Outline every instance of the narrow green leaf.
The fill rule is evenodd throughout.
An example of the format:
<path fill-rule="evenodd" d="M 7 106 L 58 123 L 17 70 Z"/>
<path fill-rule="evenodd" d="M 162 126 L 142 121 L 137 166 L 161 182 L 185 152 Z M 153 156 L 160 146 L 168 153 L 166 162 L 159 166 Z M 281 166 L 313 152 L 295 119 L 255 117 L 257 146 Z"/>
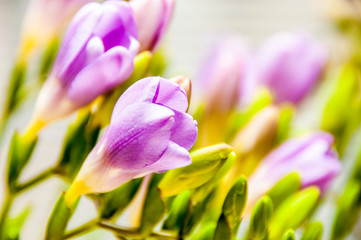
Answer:
<path fill-rule="evenodd" d="M 255 206 L 253 210 L 251 218 L 250 223 L 245 239 L 248 240 L 264 240 L 268 239 L 269 231 L 269 224 L 271 217 L 273 209 L 272 203 L 271 199 L 267 196 L 266 196 L 261 199 L 258 202 Z"/>
<path fill-rule="evenodd" d="M 179 230 L 183 229 L 188 212 L 190 209 L 190 191 L 185 191 L 180 194 L 176 196 L 169 211 L 168 217 L 166 219 L 163 225 L 163 229 L 168 230 L 175 230 L 179 231 Z"/>
<path fill-rule="evenodd" d="M 317 187 L 309 187 L 291 196 L 282 203 L 276 210 L 273 216 L 270 226 L 271 231 L 270 234 L 270 240 L 281 238 L 285 231 L 290 228 L 294 229 L 304 222 L 304 221 L 311 213 L 314 209 L 318 201 L 320 193 Z"/>
<path fill-rule="evenodd" d="M 294 231 L 291 229 L 287 231 L 282 238 L 282 240 L 296 240 Z"/>
<path fill-rule="evenodd" d="M 301 238 L 301 240 L 321 240 L 322 237 L 323 227 L 321 222 L 315 222 L 307 225 Z"/>
<path fill-rule="evenodd" d="M 231 227 L 229 223 L 223 213 L 221 215 L 218 221 L 214 234 L 213 240 L 229 240 L 233 239 L 232 235 L 232 231 Z"/>

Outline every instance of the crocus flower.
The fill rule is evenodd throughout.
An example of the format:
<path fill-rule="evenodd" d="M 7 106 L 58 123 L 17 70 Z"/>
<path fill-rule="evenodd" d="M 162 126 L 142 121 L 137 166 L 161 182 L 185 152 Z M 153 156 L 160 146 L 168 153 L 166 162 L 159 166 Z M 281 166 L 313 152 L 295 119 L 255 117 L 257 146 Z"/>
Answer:
<path fill-rule="evenodd" d="M 154 51 L 164 34 L 169 24 L 173 14 L 175 0 L 133 0 L 129 3 L 131 3 L 135 15 L 136 21 L 138 27 L 140 47 L 139 51 L 146 51 L 144 50 Z"/>
<path fill-rule="evenodd" d="M 333 151 L 332 146 L 334 140 L 331 134 L 324 132 L 319 132 L 296 138 L 292 138 L 286 141 L 266 156 L 249 178 L 249 193 L 248 202 L 250 205 L 255 202 L 280 180 L 287 175 L 293 172 L 296 172 L 300 175 L 302 186 L 303 187 L 314 185 L 318 186 L 322 193 L 326 191 L 330 183 L 341 170 L 341 164 L 336 153 Z"/>
<path fill-rule="evenodd" d="M 69 26 L 50 74 L 47 80 L 41 90 L 35 106 L 34 122 L 38 122 L 47 123 L 66 116 L 82 107 L 87 105 L 92 102 L 95 98 L 117 86 L 128 78 L 132 72 L 134 67 L 133 60 L 138 50 L 137 31 L 133 13 L 129 3 L 121 1 L 108 1 L 102 4 L 96 3 L 90 3 L 84 6 L 76 15 Z"/>
<path fill-rule="evenodd" d="M 248 63 L 250 52 L 248 47 L 243 40 L 237 37 L 230 37 L 219 41 L 210 50 L 202 68 L 199 77 L 203 87 L 202 92 L 205 93 L 204 100 L 204 111 L 203 118 L 200 125 L 200 141 L 202 146 L 213 144 L 223 141 L 222 134 L 225 133 L 225 128 L 229 114 L 235 107 L 242 94 L 239 95 L 238 88 L 247 86 L 243 82 Z"/>
<path fill-rule="evenodd" d="M 183 89 L 176 83 L 159 77 L 150 77 L 138 81 L 125 91 L 118 101 L 114 109 L 109 127 L 86 159 L 74 182 L 66 194 L 67 203 L 71 204 L 81 194 L 110 191 L 131 179 L 141 177 L 153 172 L 160 172 L 171 169 L 186 166 L 192 162 L 188 151 L 193 145 L 197 136 L 197 124 L 189 114 L 185 113 L 188 106 L 187 96 Z"/>
<path fill-rule="evenodd" d="M 86 3 L 91 0 L 32 0 L 29 5 L 23 22 L 22 37 L 22 44 L 20 52 L 23 58 L 27 58 L 29 55 L 35 48 L 47 46 L 54 38 L 60 38 L 75 13 Z"/>
<path fill-rule="evenodd" d="M 327 62 L 327 52 L 324 46 L 317 42 L 309 35 L 300 33 L 285 32 L 277 34 L 268 39 L 260 48 L 256 54 L 250 71 L 248 72 L 253 75 L 249 80 L 268 87 L 273 91 L 276 103 L 288 101 L 297 104 L 311 89 L 319 78 Z"/>

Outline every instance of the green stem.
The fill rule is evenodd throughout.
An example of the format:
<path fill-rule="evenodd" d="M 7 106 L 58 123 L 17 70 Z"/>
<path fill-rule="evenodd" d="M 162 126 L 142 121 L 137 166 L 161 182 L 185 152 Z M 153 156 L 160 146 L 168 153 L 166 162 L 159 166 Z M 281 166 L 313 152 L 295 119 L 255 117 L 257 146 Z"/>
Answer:
<path fill-rule="evenodd" d="M 78 235 L 84 234 L 92 230 L 97 226 L 98 220 L 99 219 L 94 219 L 85 224 L 78 227 L 64 234 L 64 239 L 66 239 L 77 236 Z"/>
<path fill-rule="evenodd" d="M 7 193 L 5 197 L 1 214 L 0 219 L 0 239 L 4 239 L 5 236 L 3 236 L 7 218 L 8 214 L 10 211 L 12 204 L 14 200 L 14 195 L 9 192 L 11 191 L 7 191 Z"/>
<path fill-rule="evenodd" d="M 101 222 L 98 222 L 98 226 L 104 229 L 110 230 L 111 231 L 117 235 L 122 237 L 126 237 L 134 239 L 144 239 L 145 237 L 140 233 L 139 232 L 137 228 L 127 228 L 121 227 L 111 223 L 103 221 L 99 221 Z M 182 239 L 177 236 L 171 235 L 172 234 L 160 233 L 156 233 L 154 232 L 149 234 L 149 236 L 147 236 L 147 239 L 169 240 L 173 240 Z"/>
<path fill-rule="evenodd" d="M 32 179 L 24 183 L 16 185 L 15 188 L 15 193 L 18 194 L 25 190 L 34 186 L 44 181 L 55 174 L 56 170 L 52 168 L 50 169 L 48 169 L 38 175 Z"/>

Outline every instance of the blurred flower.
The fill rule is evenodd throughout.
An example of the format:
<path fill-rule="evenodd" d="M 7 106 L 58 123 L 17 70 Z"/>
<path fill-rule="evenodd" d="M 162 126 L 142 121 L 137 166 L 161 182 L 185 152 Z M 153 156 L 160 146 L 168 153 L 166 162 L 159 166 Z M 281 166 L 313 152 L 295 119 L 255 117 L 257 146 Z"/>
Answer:
<path fill-rule="evenodd" d="M 159 77 L 149 77 L 135 83 L 120 97 L 114 109 L 109 127 L 87 158 L 66 196 L 68 203 L 72 203 L 81 194 L 97 192 L 105 192 L 110 191 L 131 179 L 141 177 L 153 172 L 159 172 L 185 166 L 192 162 L 188 151 L 193 145 L 197 136 L 197 125 L 191 116 L 185 113 L 188 106 L 187 96 L 184 91 L 178 84 Z"/>
<path fill-rule="evenodd" d="M 269 190 L 281 179 L 290 173 L 297 172 L 300 176 L 303 187 L 314 185 L 318 186 L 322 193 L 326 191 L 330 183 L 341 170 L 341 164 L 338 159 L 337 154 L 332 150 L 333 136 L 325 132 L 318 132 L 312 134 L 297 138 L 290 139 L 286 141 L 266 156 L 249 178 L 249 192 L 248 203 L 252 205 Z"/>
<path fill-rule="evenodd" d="M 66 27 L 78 9 L 91 0 L 31 0 L 23 21 L 22 37 L 20 53 L 22 58 L 28 58 L 32 51 L 36 48 L 41 47 L 45 47 L 55 38 L 59 38 L 61 34 L 65 31 Z"/>
<path fill-rule="evenodd" d="M 138 27 L 140 47 L 139 51 L 146 51 L 144 50 L 154 51 L 164 34 L 171 20 L 174 8 L 175 0 L 132 0 L 130 3 L 134 11 L 136 22 Z"/>
<path fill-rule="evenodd" d="M 67 31 L 53 66 L 51 73 L 42 88 L 36 103 L 34 116 L 35 122 L 47 123 L 66 116 L 82 107 L 87 105 L 100 95 L 110 90 L 124 81 L 131 75 L 134 67 L 134 57 L 138 51 L 137 31 L 135 21 L 130 7 L 128 3 L 121 1 L 108 1 L 102 4 L 94 3 L 90 3 L 84 6 L 76 15 L 72 21 Z"/>
<path fill-rule="evenodd" d="M 307 34 L 289 32 L 285 32 L 274 35 L 270 38 L 261 46 L 252 62 L 252 66 L 249 74 L 253 76 L 248 76 L 249 80 L 268 87 L 274 92 L 276 102 L 292 102 L 297 104 L 311 89 L 319 78 L 327 62 L 327 52 L 324 46 L 314 40 Z"/>
<path fill-rule="evenodd" d="M 236 105 L 242 94 L 239 94 L 238 89 L 243 88 L 245 93 L 249 92 L 243 80 L 247 67 L 249 56 L 249 49 L 242 39 L 231 37 L 217 43 L 211 50 L 207 58 L 201 71 L 200 79 L 204 87 L 201 91 L 206 93 L 204 106 L 204 110 L 200 126 L 200 135 L 203 146 L 224 141 L 223 136 L 229 115 Z"/>

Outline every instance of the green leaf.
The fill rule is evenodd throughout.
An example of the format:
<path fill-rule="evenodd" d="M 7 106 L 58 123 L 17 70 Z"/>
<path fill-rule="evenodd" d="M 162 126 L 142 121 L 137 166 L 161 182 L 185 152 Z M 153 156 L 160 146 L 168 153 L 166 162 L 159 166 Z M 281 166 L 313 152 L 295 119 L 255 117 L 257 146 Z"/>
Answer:
<path fill-rule="evenodd" d="M 277 208 L 278 205 L 287 198 L 295 193 L 300 189 L 301 185 L 301 181 L 300 177 L 298 173 L 294 172 L 289 174 L 283 178 L 270 189 L 267 194 L 271 199 L 273 203 L 274 208 Z"/>
<path fill-rule="evenodd" d="M 294 229 L 304 222 L 308 216 L 312 213 L 318 202 L 320 192 L 317 187 L 309 187 L 291 196 L 282 203 L 275 212 L 272 219 L 270 226 L 271 231 L 270 234 L 270 239 L 277 239 L 281 238 L 285 231 L 290 228 Z"/>
<path fill-rule="evenodd" d="M 263 198 L 258 201 L 253 210 L 248 230 L 246 234 L 246 240 L 264 240 L 268 239 L 269 231 L 269 224 L 271 217 L 273 209 L 272 203 L 271 199 L 267 196 L 264 196 Z"/>
<path fill-rule="evenodd" d="M 222 207 L 222 213 L 227 221 L 231 230 L 234 235 L 236 235 L 240 224 L 241 222 L 241 217 L 246 204 L 247 196 L 247 180 L 245 177 L 241 177 L 236 180 L 236 181 L 228 193 Z"/>
<path fill-rule="evenodd" d="M 209 224 L 206 226 L 198 232 L 189 238 L 192 240 L 208 240 L 213 239 L 213 238 L 215 231 L 216 225 L 214 224 Z"/>
<path fill-rule="evenodd" d="M 164 174 L 155 174 L 152 178 L 149 187 L 145 200 L 142 212 L 140 231 L 143 235 L 147 236 L 149 234 L 162 218 L 165 212 L 166 207 L 158 189 L 158 185 Z"/>
<path fill-rule="evenodd" d="M 58 38 L 55 38 L 51 41 L 50 41 L 47 47 L 44 52 L 42 57 L 40 66 L 39 73 L 40 78 L 39 79 L 42 84 L 46 79 L 50 71 L 60 46 L 60 42 Z"/>
<path fill-rule="evenodd" d="M 185 190 L 192 189 L 200 186 L 204 184 L 210 180 L 222 166 L 226 161 L 228 157 L 232 150 L 231 146 L 224 144 L 220 144 L 200 149 L 191 153 L 192 163 L 188 166 L 168 171 L 165 176 L 159 184 L 159 188 L 161 192 L 163 197 L 173 196 Z"/>
<path fill-rule="evenodd" d="M 5 239 L 8 240 L 16 240 L 20 239 L 20 235 L 22 227 L 30 212 L 30 207 L 26 207 L 19 215 L 14 218 L 8 219 L 6 222 L 6 235 Z"/>
<path fill-rule="evenodd" d="M 277 127 L 278 131 L 276 141 L 276 145 L 280 144 L 282 142 L 287 139 L 289 134 L 291 122 L 293 117 L 294 112 L 294 108 L 290 106 L 284 106 L 286 107 L 282 107 L 280 114 L 278 128 Z"/>
<path fill-rule="evenodd" d="M 347 185 L 345 190 L 339 200 L 337 209 L 333 224 L 331 239 L 334 240 L 342 239 L 348 235 L 348 234 L 353 228 L 358 219 L 361 207 L 361 186 L 360 182 L 355 181 L 351 180 Z"/>
<path fill-rule="evenodd" d="M 168 216 L 165 221 L 163 225 L 163 229 L 168 230 L 175 230 L 179 231 L 179 230 L 183 229 L 188 212 L 190 209 L 190 191 L 185 191 L 175 197 L 171 206 Z"/>
<path fill-rule="evenodd" d="M 291 229 L 287 231 L 282 238 L 282 240 L 296 240 L 294 231 Z"/>
<path fill-rule="evenodd" d="M 219 219 L 215 230 L 213 239 L 216 240 L 229 240 L 233 239 L 231 227 L 224 214 L 221 214 L 220 218 Z"/>
<path fill-rule="evenodd" d="M 76 201 L 72 207 L 73 208 L 69 208 L 66 203 L 64 197 L 64 193 L 62 193 L 55 205 L 48 222 L 45 238 L 47 240 L 63 240 L 64 233 L 67 225 L 78 203 L 78 201 Z"/>
<path fill-rule="evenodd" d="M 102 194 L 100 197 L 102 204 L 100 210 L 101 218 L 105 219 L 109 219 L 115 217 L 121 213 L 129 204 L 134 197 L 138 190 L 143 179 L 139 178 L 140 179 L 134 179 L 126 183 L 114 190 L 108 193 Z"/>
<path fill-rule="evenodd" d="M 13 69 L 12 74 L 10 79 L 7 93 L 6 98 L 3 115 L 2 118 L 6 119 L 15 111 L 20 104 L 24 98 L 25 94 L 24 89 L 24 85 L 26 74 L 26 64 L 24 61 L 20 61 L 18 62 L 17 62 Z"/>
<path fill-rule="evenodd" d="M 12 139 L 9 150 L 8 159 L 8 184 L 10 188 L 10 190 L 13 190 L 18 179 L 22 171 L 30 159 L 37 142 L 37 137 L 36 139 L 29 142 L 29 141 L 30 140 L 21 138 L 17 132 L 15 132 Z"/>
<path fill-rule="evenodd" d="M 301 238 L 301 240 L 321 240 L 322 237 L 323 227 L 321 222 L 315 222 L 307 225 Z"/>
<path fill-rule="evenodd" d="M 100 131 L 100 128 L 91 124 L 91 117 L 89 113 L 83 113 L 78 116 L 76 121 L 69 126 L 66 136 L 63 143 L 63 148 L 59 158 L 58 170 L 62 175 L 67 177 L 71 181 L 74 179 L 82 165 L 87 156 L 95 145 Z"/>
<path fill-rule="evenodd" d="M 209 181 L 203 185 L 199 187 L 194 189 L 191 197 L 193 202 L 200 202 L 210 195 L 217 185 L 230 170 L 232 167 L 236 159 L 236 154 L 233 152 L 228 155 L 228 157 L 226 161 Z"/>

